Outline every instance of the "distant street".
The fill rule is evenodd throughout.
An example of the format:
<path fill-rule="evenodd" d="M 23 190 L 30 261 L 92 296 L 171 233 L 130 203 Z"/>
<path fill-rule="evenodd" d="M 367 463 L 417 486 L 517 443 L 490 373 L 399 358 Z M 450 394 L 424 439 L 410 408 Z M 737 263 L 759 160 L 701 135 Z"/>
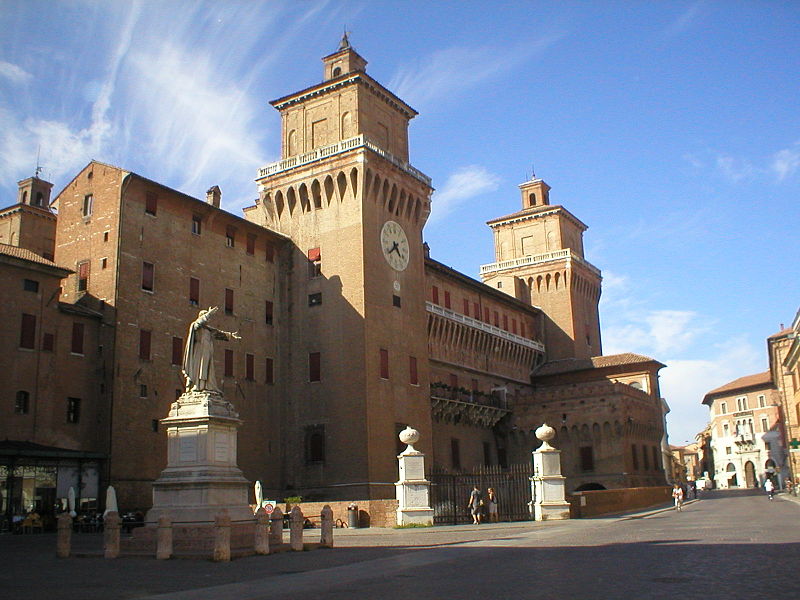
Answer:
<path fill-rule="evenodd" d="M 245 558 L 226 564 L 185 560 L 120 559 L 112 562 L 96 558 L 54 559 L 54 535 L 0 536 L 0 556 L 5 567 L 0 574 L 0 598 L 51 599 L 138 598 L 182 600 L 283 598 L 384 599 L 623 598 L 724 598 L 728 599 L 797 598 L 799 593 L 795 570 L 800 562 L 800 503 L 780 495 L 771 503 L 761 491 L 710 492 L 678 513 L 672 510 L 641 515 L 550 523 L 521 523 L 475 526 L 440 527 L 421 530 L 337 530 L 336 549 Z M 100 542 L 85 536 L 79 543 Z"/>

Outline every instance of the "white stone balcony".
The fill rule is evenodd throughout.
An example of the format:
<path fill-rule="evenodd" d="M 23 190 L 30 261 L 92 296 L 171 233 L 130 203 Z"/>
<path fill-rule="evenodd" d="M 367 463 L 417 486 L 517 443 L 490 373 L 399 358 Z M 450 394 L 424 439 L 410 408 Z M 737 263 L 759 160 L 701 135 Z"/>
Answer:
<path fill-rule="evenodd" d="M 369 149 L 430 187 L 432 179 L 408 163 L 398 158 L 381 148 L 375 143 L 362 134 L 357 136 L 324 146 L 319 147 L 311 151 L 271 163 L 259 169 L 256 181 L 284 172 L 342 153 L 361 147 Z"/>
<path fill-rule="evenodd" d="M 561 260 L 574 261 L 584 266 L 600 277 L 600 270 L 567 248 L 551 252 L 525 256 L 509 260 L 482 265 L 480 268 L 480 274 L 485 275 L 490 273 L 513 269 L 524 266 L 540 264 Z"/>

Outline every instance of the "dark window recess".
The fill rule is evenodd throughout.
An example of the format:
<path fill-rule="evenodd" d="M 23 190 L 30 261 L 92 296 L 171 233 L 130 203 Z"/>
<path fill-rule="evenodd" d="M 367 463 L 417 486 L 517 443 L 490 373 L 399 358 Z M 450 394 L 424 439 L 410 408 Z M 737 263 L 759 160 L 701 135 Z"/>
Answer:
<path fill-rule="evenodd" d="M 199 304 L 200 288 L 200 283 L 199 279 L 190 276 L 189 289 L 189 302 L 191 305 L 196 306 Z"/>
<path fill-rule="evenodd" d="M 643 445 L 642 447 L 642 451 L 643 461 L 644 470 L 650 470 L 650 464 L 649 455 L 647 451 L 647 447 Z"/>
<path fill-rule="evenodd" d="M 272 358 L 265 358 L 265 384 L 274 384 L 274 363 Z"/>
<path fill-rule="evenodd" d="M 183 361 L 183 342 L 182 338 L 178 337 L 172 337 L 172 352 L 171 365 L 182 365 Z"/>
<path fill-rule="evenodd" d="M 593 448 L 590 446 L 583 446 L 579 448 L 580 456 L 580 465 L 581 471 L 594 471 L 594 463 Z"/>
<path fill-rule="evenodd" d="M 146 291 L 153 291 L 154 287 L 154 264 L 147 262 L 142 262 L 142 279 L 141 288 Z"/>
<path fill-rule="evenodd" d="M 401 297 L 397 295 L 393 295 L 392 298 L 393 306 L 399 308 L 401 308 Z"/>
<path fill-rule="evenodd" d="M 142 398 L 147 398 L 148 394 L 147 384 L 140 384 L 139 397 Z"/>
<path fill-rule="evenodd" d="M 498 311 L 493 311 L 493 324 L 495 327 L 499 327 L 499 315 Z"/>
<path fill-rule="evenodd" d="M 109 238 L 109 233 L 107 230 L 103 235 L 103 242 L 108 242 Z"/>
<path fill-rule="evenodd" d="M 229 226 L 226 229 L 226 246 L 232 248 L 235 246 L 236 228 Z"/>
<path fill-rule="evenodd" d="M 67 398 L 67 411 L 66 418 L 68 423 L 78 423 L 80 419 L 81 399 L 77 398 L 73 398 L 69 397 L 71 398 Z"/>
<path fill-rule="evenodd" d="M 151 192 L 147 192 L 145 200 L 145 213 L 155 216 L 157 212 L 158 197 L 156 193 Z"/>
<path fill-rule="evenodd" d="M 268 326 L 273 324 L 273 310 L 274 306 L 272 301 L 265 301 L 265 322 Z"/>
<path fill-rule="evenodd" d="M 139 358 L 143 360 L 150 360 L 151 350 L 151 331 L 147 330 L 140 330 L 139 353 Z"/>
<path fill-rule="evenodd" d="M 232 316 L 234 309 L 234 290 L 227 288 L 225 290 L 225 303 L 224 305 L 225 309 L 225 313 Z"/>
<path fill-rule="evenodd" d="M 487 323 L 491 322 L 490 321 L 490 309 L 488 308 L 484 308 L 484 321 Z"/>
<path fill-rule="evenodd" d="M 197 215 L 193 215 L 192 219 L 191 230 L 192 234 L 201 235 L 202 229 L 202 218 Z"/>
<path fill-rule="evenodd" d="M 233 350 L 225 349 L 224 356 L 224 377 L 234 377 L 234 354 Z"/>
<path fill-rule="evenodd" d="M 451 438 L 451 462 L 452 468 L 457 469 L 461 469 L 460 450 L 460 443 L 459 439 L 455 438 Z"/>
<path fill-rule="evenodd" d="M 246 250 L 247 255 L 255 255 L 255 249 L 257 236 L 255 234 L 247 233 Z"/>
<path fill-rule="evenodd" d="M 21 316 L 21 324 L 19 348 L 34 349 L 35 347 L 36 331 L 36 317 L 37 316 L 23 313 Z"/>
<path fill-rule="evenodd" d="M 83 203 L 82 213 L 85 218 L 91 216 L 93 208 L 93 197 L 90 193 L 90 195 L 85 195 Z"/>
<path fill-rule="evenodd" d="M 86 291 L 88 287 L 88 281 L 90 269 L 90 263 L 87 261 L 78 264 L 77 269 L 77 291 Z"/>
<path fill-rule="evenodd" d="M 308 251 L 308 274 L 309 278 L 321 277 L 321 255 L 320 248 L 313 248 Z"/>
<path fill-rule="evenodd" d="M 322 294 L 320 293 L 308 294 L 308 305 L 313 306 L 322 305 Z"/>
<path fill-rule="evenodd" d="M 23 279 L 23 290 L 30 292 L 38 293 L 39 289 L 39 282 L 35 280 L 27 279 Z"/>
<path fill-rule="evenodd" d="M 317 382 L 321 381 L 321 356 L 319 352 L 313 352 L 309 354 L 309 382 Z"/>
<path fill-rule="evenodd" d="M 305 427 L 305 453 L 306 463 L 319 463 L 325 461 L 325 425 L 312 425 Z"/>
<path fill-rule="evenodd" d="M 151 430 L 156 433 L 159 431 L 159 420 L 157 419 L 152 419 L 151 422 Z"/>
<path fill-rule="evenodd" d="M 432 303 L 439 305 L 439 291 L 437 286 L 432 286 L 431 293 L 431 299 Z"/>
<path fill-rule="evenodd" d="M 379 353 L 380 367 L 380 378 L 389 380 L 389 357 L 388 350 L 384 349 L 380 349 Z"/>
<path fill-rule="evenodd" d="M 84 354 L 84 331 L 85 333 L 84 323 L 73 323 L 71 342 L 71 352 L 75 354 Z"/>
<path fill-rule="evenodd" d="M 657 471 L 659 470 L 659 449 L 653 445 L 652 449 L 653 459 L 653 469 Z"/>
<path fill-rule="evenodd" d="M 107 257 L 106 259 L 105 257 L 101 259 L 101 269 L 106 269 L 107 267 Z"/>
<path fill-rule="evenodd" d="M 42 340 L 42 350 L 50 352 L 54 351 L 54 334 L 50 333 L 44 333 Z"/>
<path fill-rule="evenodd" d="M 413 357 L 409 357 L 409 378 L 410 384 L 414 385 L 418 385 L 419 381 L 418 378 L 417 361 L 416 357 L 411 356 Z"/>
<path fill-rule="evenodd" d="M 449 291 L 444 291 L 444 300 L 445 308 L 451 309 L 451 296 Z"/>
<path fill-rule="evenodd" d="M 265 257 L 268 262 L 274 262 L 274 248 L 272 244 L 268 242 L 267 241 L 265 253 Z"/>
<path fill-rule="evenodd" d="M 29 392 L 21 390 L 16 393 L 14 412 L 16 414 L 27 414 L 29 411 L 29 399 L 30 397 Z"/>
<path fill-rule="evenodd" d="M 512 333 L 516 335 L 517 333 L 517 323 L 516 319 L 512 319 L 511 322 L 511 329 Z"/>
<path fill-rule="evenodd" d="M 464 298 L 463 303 L 463 313 L 466 317 L 470 315 L 470 304 L 468 300 Z"/>
<path fill-rule="evenodd" d="M 476 301 L 473 305 L 474 313 L 473 311 L 474 318 L 479 319 L 480 319 L 481 315 L 480 307 L 478 303 Z"/>
<path fill-rule="evenodd" d="M 246 379 L 252 382 L 255 378 L 254 375 L 254 354 L 246 354 Z"/>

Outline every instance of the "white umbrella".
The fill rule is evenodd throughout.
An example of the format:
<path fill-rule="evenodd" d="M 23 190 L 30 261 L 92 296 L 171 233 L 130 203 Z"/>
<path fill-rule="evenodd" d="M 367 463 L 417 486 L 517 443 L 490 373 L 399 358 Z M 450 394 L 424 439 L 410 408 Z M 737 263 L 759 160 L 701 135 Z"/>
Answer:
<path fill-rule="evenodd" d="M 74 518 L 78 515 L 75 510 L 75 501 L 76 499 L 74 487 L 70 487 L 68 491 L 68 507 L 70 516 Z"/>
<path fill-rule="evenodd" d="M 110 512 L 118 512 L 117 500 L 115 491 L 113 486 L 108 486 L 106 496 L 106 508 L 103 514 L 104 519 Z"/>
<path fill-rule="evenodd" d="M 256 512 L 262 506 L 263 496 L 262 483 L 257 479 L 254 485 L 254 489 L 256 505 Z"/>

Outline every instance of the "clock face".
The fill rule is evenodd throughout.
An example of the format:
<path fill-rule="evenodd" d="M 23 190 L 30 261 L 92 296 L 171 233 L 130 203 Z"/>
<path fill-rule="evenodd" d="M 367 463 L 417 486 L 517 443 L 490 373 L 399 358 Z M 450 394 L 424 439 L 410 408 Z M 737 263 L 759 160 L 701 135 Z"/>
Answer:
<path fill-rule="evenodd" d="M 409 248 L 407 236 L 401 226 L 397 223 L 393 221 L 387 221 L 383 226 L 381 232 L 380 239 L 383 255 L 391 267 L 398 271 L 404 270 L 407 266 L 409 261 Z"/>

